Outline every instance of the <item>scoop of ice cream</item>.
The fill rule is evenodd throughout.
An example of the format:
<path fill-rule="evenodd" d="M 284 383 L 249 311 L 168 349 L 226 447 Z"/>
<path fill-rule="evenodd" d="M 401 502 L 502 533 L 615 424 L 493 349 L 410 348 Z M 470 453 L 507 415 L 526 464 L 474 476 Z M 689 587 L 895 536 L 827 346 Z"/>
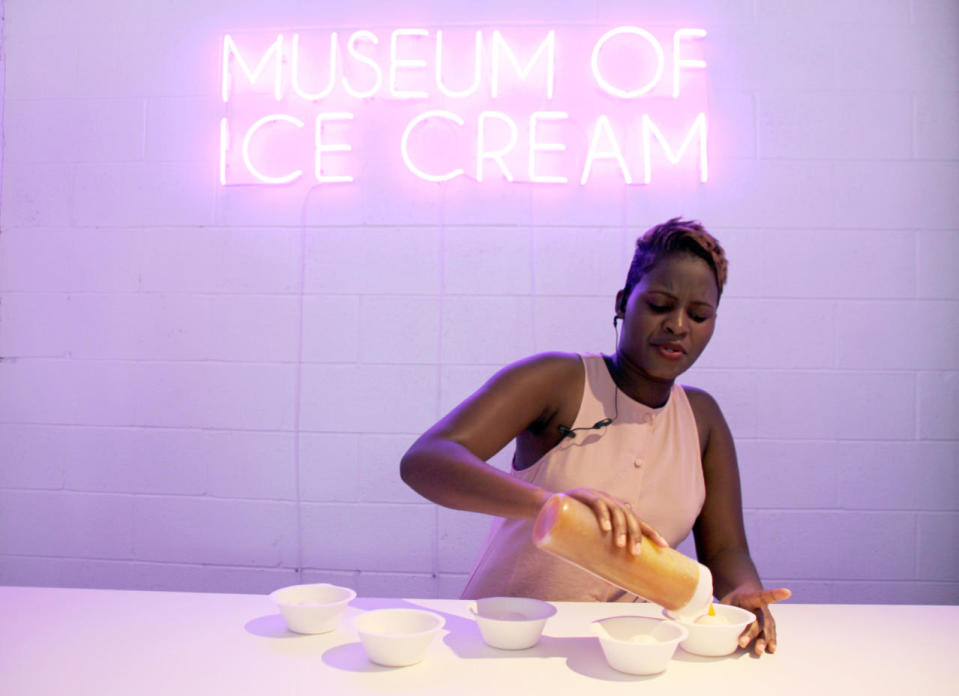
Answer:
<path fill-rule="evenodd" d="M 720 625 L 729 624 L 729 621 L 725 617 L 718 615 L 711 615 L 707 614 L 700 617 L 695 620 L 695 624 L 714 625 Z"/>
<path fill-rule="evenodd" d="M 487 618 L 502 620 L 527 620 L 529 617 L 519 612 L 513 611 L 505 611 L 501 612 L 495 612 L 483 615 Z"/>
<path fill-rule="evenodd" d="M 638 635 L 633 635 L 628 638 L 628 642 L 641 643 L 652 643 L 659 642 L 652 635 L 646 634 L 636 634 Z"/>

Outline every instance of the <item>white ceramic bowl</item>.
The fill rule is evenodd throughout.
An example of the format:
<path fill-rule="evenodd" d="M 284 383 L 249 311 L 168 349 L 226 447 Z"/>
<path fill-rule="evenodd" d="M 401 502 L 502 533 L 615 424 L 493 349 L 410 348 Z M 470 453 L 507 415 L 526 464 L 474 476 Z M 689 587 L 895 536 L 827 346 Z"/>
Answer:
<path fill-rule="evenodd" d="M 709 657 L 717 657 L 731 654 L 737 650 L 739 637 L 749 624 L 757 619 L 753 613 L 739 607 L 714 603 L 713 607 L 717 617 L 727 623 L 703 624 L 682 620 L 676 621 L 688 631 L 688 637 L 681 642 L 681 647 L 687 652 L 697 655 Z"/>
<path fill-rule="evenodd" d="M 598 637 L 604 654 L 609 665 L 618 671 L 638 675 L 657 674 L 665 670 L 680 641 L 686 638 L 687 632 L 684 627 L 672 621 L 653 617 L 622 616 L 597 620 L 592 623 L 593 632 Z"/>
<path fill-rule="evenodd" d="M 557 612 L 556 606 L 537 599 L 520 597 L 491 597 L 477 600 L 470 609 L 474 615 L 481 634 L 485 642 L 491 647 L 508 650 L 519 650 L 535 646 L 541 637 L 547 620 Z"/>
<path fill-rule="evenodd" d="M 294 632 L 304 634 L 312 634 L 328 632 L 336 628 L 347 604 L 356 597 L 356 592 L 349 588 L 323 583 L 288 586 L 274 591 L 269 596 L 279 609 L 289 629 Z"/>
<path fill-rule="evenodd" d="M 422 661 L 434 637 L 445 622 L 442 616 L 425 610 L 396 608 L 373 610 L 362 614 L 354 620 L 354 626 L 371 661 L 384 666 L 395 667 L 408 666 Z"/>

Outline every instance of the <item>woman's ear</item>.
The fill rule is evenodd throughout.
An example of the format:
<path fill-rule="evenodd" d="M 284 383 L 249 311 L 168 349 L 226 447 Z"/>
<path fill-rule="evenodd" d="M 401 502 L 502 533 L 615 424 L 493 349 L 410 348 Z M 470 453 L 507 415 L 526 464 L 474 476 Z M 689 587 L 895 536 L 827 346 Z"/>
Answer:
<path fill-rule="evenodd" d="M 624 293 L 624 289 L 620 289 L 616 294 L 614 310 L 615 314 L 621 318 L 625 311 L 626 299 L 627 299 Z"/>

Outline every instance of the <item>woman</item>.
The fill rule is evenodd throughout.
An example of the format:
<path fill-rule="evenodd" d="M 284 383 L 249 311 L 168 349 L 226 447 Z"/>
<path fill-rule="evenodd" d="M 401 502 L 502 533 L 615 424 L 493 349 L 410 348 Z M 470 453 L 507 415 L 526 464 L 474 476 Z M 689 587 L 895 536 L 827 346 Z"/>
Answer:
<path fill-rule="evenodd" d="M 739 639 L 758 655 L 776 650 L 775 625 L 767 605 L 790 596 L 787 589 L 764 590 L 748 550 L 743 523 L 738 470 L 732 436 L 717 403 L 704 391 L 678 385 L 674 380 L 693 365 L 711 339 L 728 266 L 721 246 L 698 222 L 676 218 L 648 230 L 639 240 L 623 289 L 616 294 L 613 323 L 622 322 L 622 333 L 612 356 L 547 353 L 507 366 L 417 440 L 401 460 L 402 479 L 426 498 L 445 506 L 498 516 L 462 596 L 520 595 L 555 600 L 629 601 L 637 598 L 533 546 L 531 526 L 546 498 L 560 490 L 590 506 L 611 543 L 636 552 L 643 534 L 662 546 L 679 543 L 693 530 L 699 560 L 710 568 L 720 601 L 753 610 L 758 618 Z M 511 473 L 502 472 L 485 462 L 515 438 L 516 446 Z"/>

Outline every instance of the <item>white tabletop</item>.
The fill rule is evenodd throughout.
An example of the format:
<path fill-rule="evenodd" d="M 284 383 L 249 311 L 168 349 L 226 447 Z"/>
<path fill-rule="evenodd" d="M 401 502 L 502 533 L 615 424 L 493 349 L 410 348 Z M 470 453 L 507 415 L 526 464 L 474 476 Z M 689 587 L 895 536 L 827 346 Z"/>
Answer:
<path fill-rule="evenodd" d="M 623 614 L 658 615 L 655 605 L 556 603 L 558 610 L 535 649 L 512 652 L 487 648 L 468 612 L 468 601 L 358 598 L 349 606 L 339 629 L 326 635 L 302 636 L 290 633 L 266 596 L 249 595 L 0 587 L 0 694 L 12 696 L 148 694 L 305 694 L 318 695 L 385 694 L 504 695 L 634 693 L 641 682 L 643 694 L 689 693 L 706 688 L 708 695 L 762 693 L 808 695 L 813 688 L 824 694 L 959 694 L 959 606 L 804 605 L 783 603 L 774 607 L 781 642 L 778 653 L 757 659 L 742 651 L 726 658 L 702 658 L 677 651 L 666 672 L 652 677 L 629 676 L 610 669 L 588 625 L 594 619 Z M 370 663 L 350 621 L 362 611 L 388 606 L 415 606 L 442 613 L 447 623 L 422 663 L 392 670 Z"/>

